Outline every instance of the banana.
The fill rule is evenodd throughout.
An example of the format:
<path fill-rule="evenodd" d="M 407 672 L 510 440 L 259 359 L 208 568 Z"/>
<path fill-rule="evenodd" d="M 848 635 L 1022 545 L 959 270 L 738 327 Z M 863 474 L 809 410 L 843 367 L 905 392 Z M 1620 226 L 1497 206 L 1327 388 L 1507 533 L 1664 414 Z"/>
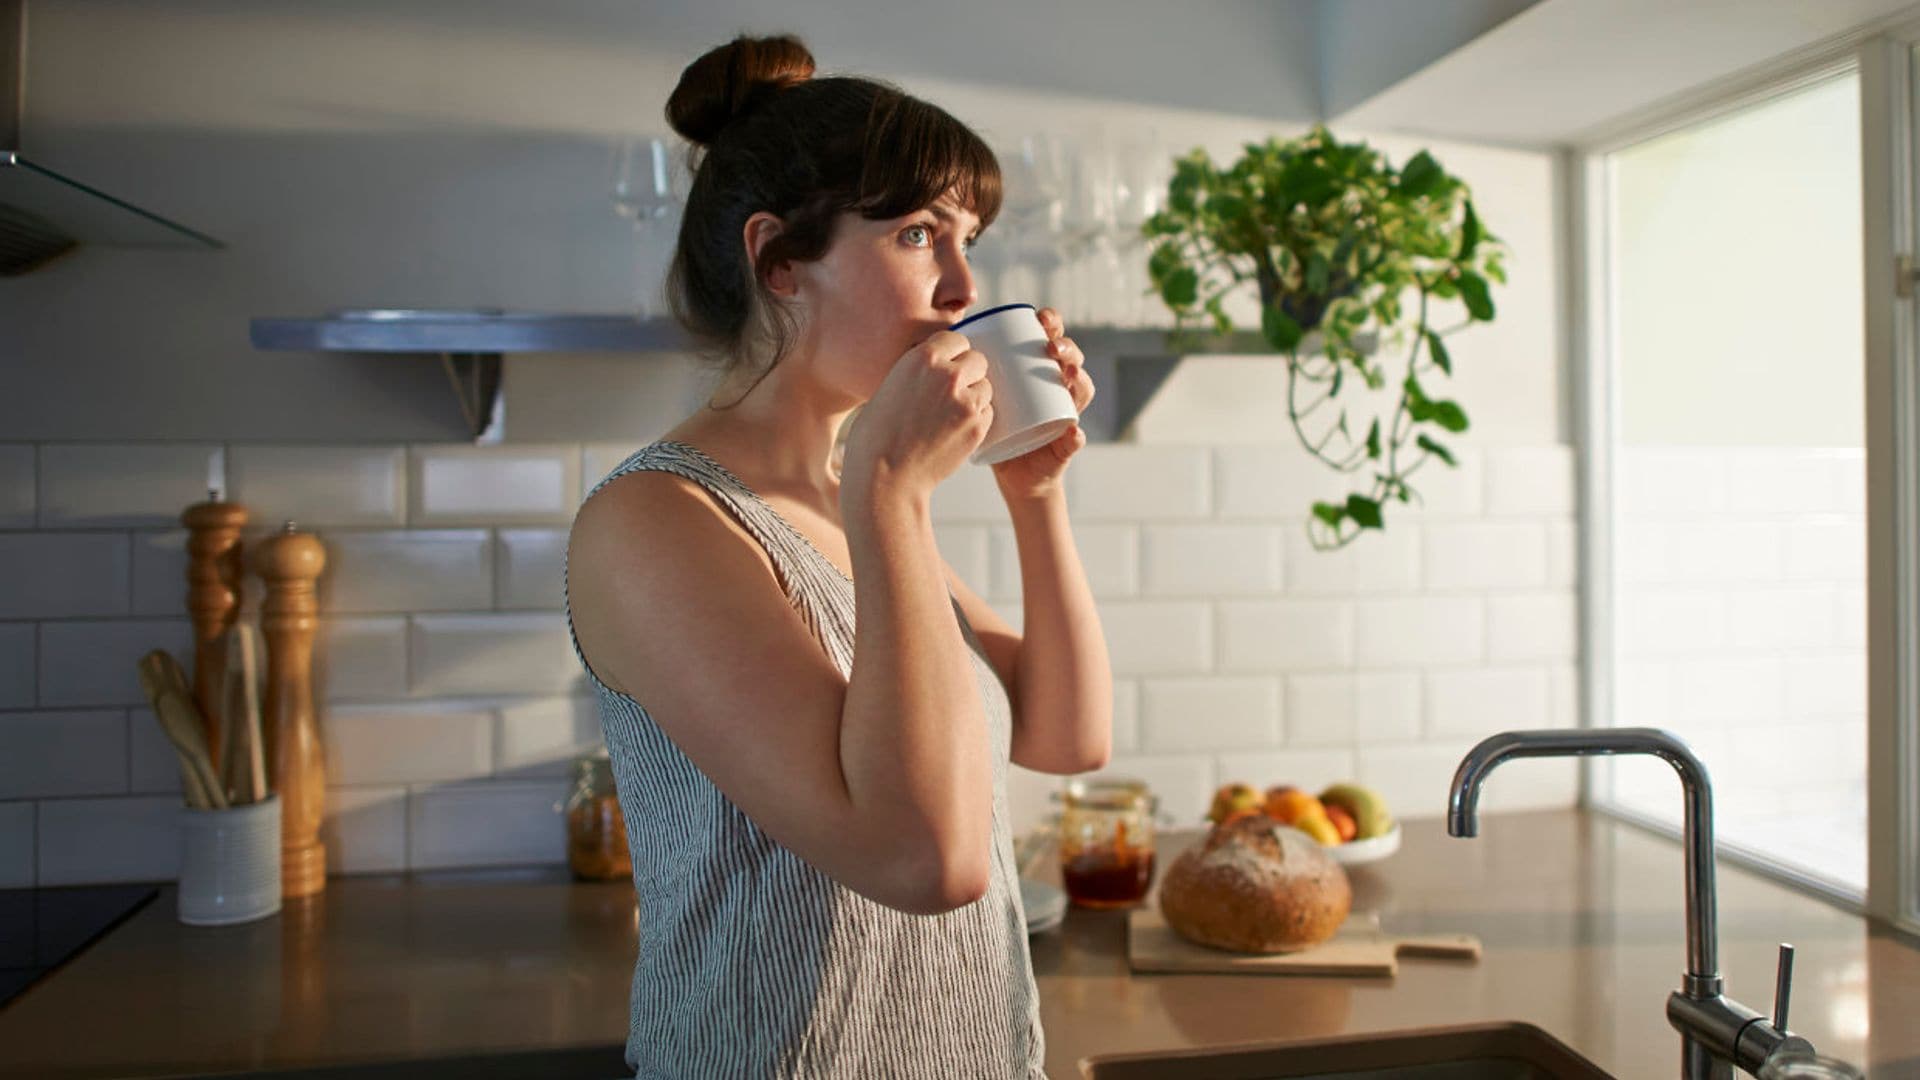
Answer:
<path fill-rule="evenodd" d="M 1362 840 L 1384 835 L 1394 828 L 1394 820 L 1385 802 L 1375 791 L 1354 783 L 1339 783 L 1329 787 L 1318 796 L 1323 804 L 1337 805 L 1352 815 L 1357 827 L 1356 839 Z"/>

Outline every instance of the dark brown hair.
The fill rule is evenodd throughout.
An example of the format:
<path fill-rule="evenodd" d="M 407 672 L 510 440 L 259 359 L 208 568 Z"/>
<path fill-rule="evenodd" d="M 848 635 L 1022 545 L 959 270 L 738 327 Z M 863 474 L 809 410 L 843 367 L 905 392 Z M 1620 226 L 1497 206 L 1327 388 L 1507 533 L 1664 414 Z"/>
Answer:
<path fill-rule="evenodd" d="M 672 128 L 695 145 L 688 153 L 693 178 L 665 288 L 674 317 L 725 374 L 764 362 L 754 385 L 785 356 L 798 331 L 791 314 L 766 288 L 767 273 L 782 261 L 809 262 L 826 255 L 838 216 L 853 211 L 870 220 L 886 220 L 926 208 L 949 192 L 986 227 L 1001 209 L 1001 176 L 996 158 L 983 139 L 953 116 L 882 81 L 857 77 L 813 77 L 814 59 L 795 36 L 740 37 L 699 57 L 685 69 L 665 108 Z M 745 222 L 759 210 L 781 217 L 784 227 L 749 268 L 743 235 Z"/>

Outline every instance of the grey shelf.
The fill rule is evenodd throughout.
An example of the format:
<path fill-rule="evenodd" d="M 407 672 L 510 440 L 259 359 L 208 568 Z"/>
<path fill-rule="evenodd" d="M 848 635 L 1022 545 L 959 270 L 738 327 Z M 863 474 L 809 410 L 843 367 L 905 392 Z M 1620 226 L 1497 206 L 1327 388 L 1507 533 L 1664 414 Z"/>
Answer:
<path fill-rule="evenodd" d="M 453 310 L 371 309 L 337 311 L 319 318 L 258 318 L 251 320 L 251 344 L 262 350 L 327 351 L 438 355 L 445 368 L 476 442 L 498 441 L 503 420 L 500 396 L 501 358 L 505 353 L 613 351 L 685 351 L 690 345 L 676 324 L 667 318 L 640 319 L 626 315 L 515 312 L 493 309 Z M 1271 352 L 1257 331 L 1199 338 L 1192 346 L 1175 355 L 1166 330 L 1094 326 L 1068 327 L 1068 333 L 1087 356 L 1088 374 L 1107 392 L 1097 395 L 1081 419 L 1091 441 L 1111 441 L 1120 438 L 1186 354 Z"/>

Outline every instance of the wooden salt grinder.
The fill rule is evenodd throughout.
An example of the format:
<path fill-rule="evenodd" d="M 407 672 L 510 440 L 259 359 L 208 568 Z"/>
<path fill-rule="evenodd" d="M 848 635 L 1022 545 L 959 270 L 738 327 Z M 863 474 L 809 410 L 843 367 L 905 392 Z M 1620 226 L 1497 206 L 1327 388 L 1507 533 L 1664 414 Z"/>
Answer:
<path fill-rule="evenodd" d="M 261 541 L 254 557 L 255 570 L 265 579 L 266 593 L 262 607 L 262 629 L 267 645 L 267 681 L 262 710 L 263 735 L 272 789 L 280 797 L 282 820 L 282 897 L 309 896 L 324 890 L 326 873 L 325 849 L 319 838 L 325 807 L 325 770 L 313 695 L 312 652 L 318 625 L 316 582 L 326 563 L 325 547 L 315 535 L 296 531 L 293 521 L 287 521 L 280 532 Z"/>
<path fill-rule="evenodd" d="M 188 530 L 187 604 L 194 631 L 192 687 L 215 774 L 222 775 L 221 713 L 227 633 L 237 620 L 241 603 L 244 567 L 240 533 L 249 520 L 248 510 L 240 504 L 222 501 L 217 490 L 209 489 L 207 501 L 190 505 L 180 516 Z"/>

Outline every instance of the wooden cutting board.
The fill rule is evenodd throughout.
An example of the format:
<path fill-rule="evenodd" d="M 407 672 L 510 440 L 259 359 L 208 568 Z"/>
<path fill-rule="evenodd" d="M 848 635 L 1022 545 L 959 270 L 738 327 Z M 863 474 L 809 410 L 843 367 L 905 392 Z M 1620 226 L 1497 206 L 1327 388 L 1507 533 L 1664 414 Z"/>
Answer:
<path fill-rule="evenodd" d="M 1129 915 L 1128 953 L 1131 969 L 1141 972 L 1200 972 L 1257 974 L 1394 976 L 1400 954 L 1478 960 L 1482 951 L 1478 938 L 1470 934 L 1402 935 L 1384 933 L 1372 918 L 1352 917 L 1331 940 L 1297 952 L 1269 955 L 1242 954 L 1213 949 L 1187 941 L 1167 926 L 1153 897 Z"/>

